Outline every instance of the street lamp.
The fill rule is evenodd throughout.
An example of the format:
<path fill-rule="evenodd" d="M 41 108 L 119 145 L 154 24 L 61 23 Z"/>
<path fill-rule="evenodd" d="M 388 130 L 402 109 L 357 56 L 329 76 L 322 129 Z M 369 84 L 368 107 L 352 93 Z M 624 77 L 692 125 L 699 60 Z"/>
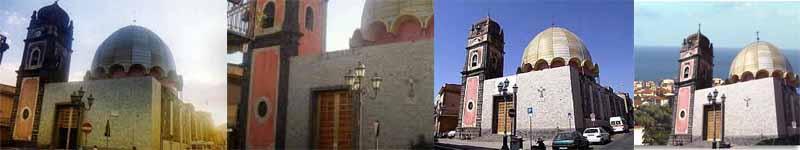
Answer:
<path fill-rule="evenodd" d="M 359 138 L 362 137 L 363 129 L 361 126 L 363 119 L 363 101 L 360 96 L 368 92 L 369 88 L 362 88 L 362 83 L 365 79 L 366 66 L 363 63 L 359 62 L 354 69 L 350 70 L 345 74 L 344 79 L 349 91 L 354 95 L 353 97 L 358 99 L 359 103 L 358 110 L 359 108 L 358 118 L 359 116 Z M 383 80 L 376 72 L 373 77 L 370 79 L 372 88 L 371 89 L 373 94 L 369 97 L 374 100 L 377 96 L 378 92 L 380 89 Z M 359 139 L 359 147 L 363 145 Z"/>
<path fill-rule="evenodd" d="M 507 116 L 503 116 L 504 121 L 503 122 L 504 131 L 502 132 L 504 133 L 503 138 L 503 144 L 501 148 L 501 150 L 508 150 L 509 148 L 507 143 L 508 141 L 508 132 L 507 134 L 508 126 L 508 119 L 507 117 L 509 116 L 508 111 L 509 113 L 507 106 L 507 90 L 509 82 L 507 78 L 506 80 L 501 82 L 497 85 L 499 94 L 503 97 L 503 105 L 504 110 L 499 110 L 501 111 L 505 111 L 506 115 Z"/>
<path fill-rule="evenodd" d="M 75 108 L 79 110 L 79 121 L 78 125 L 79 124 L 76 128 L 81 125 L 84 120 L 83 118 L 84 114 L 84 112 L 90 110 L 93 104 L 95 99 L 91 93 L 88 97 L 86 97 L 87 101 L 85 104 L 83 101 L 86 91 L 83 90 L 83 87 L 80 87 L 78 91 L 74 91 L 70 96 L 71 102 L 70 100 L 71 107 L 73 107 L 74 108 L 69 110 L 69 116 L 73 116 Z M 67 132 L 66 147 L 68 150 L 70 145 L 71 131 L 72 128 L 67 128 Z M 70 117 L 68 121 L 68 122 L 71 126 L 72 123 L 72 118 Z M 86 140 L 87 136 L 88 135 L 84 134 L 84 143 Z"/>
<path fill-rule="evenodd" d="M 712 131 L 712 148 L 726 147 L 727 149 L 728 145 L 724 143 L 724 115 L 725 101 L 726 97 L 724 93 L 720 98 L 721 102 L 720 102 L 721 107 L 720 126 L 721 129 L 718 131 L 722 134 L 720 135 L 721 141 L 717 143 L 717 128 L 716 126 L 717 122 L 716 103 L 717 105 L 716 99 L 718 96 L 719 92 L 715 89 L 714 91 L 709 93 L 707 96 L 707 98 L 711 106 L 712 117 L 713 121 L 713 125 L 714 127 Z"/>

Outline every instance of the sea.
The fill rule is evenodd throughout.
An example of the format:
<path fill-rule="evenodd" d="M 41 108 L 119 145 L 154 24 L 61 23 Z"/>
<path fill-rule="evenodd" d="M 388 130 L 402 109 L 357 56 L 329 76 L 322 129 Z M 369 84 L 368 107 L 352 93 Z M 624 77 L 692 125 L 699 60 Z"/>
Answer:
<path fill-rule="evenodd" d="M 676 79 L 679 70 L 678 61 L 680 47 L 634 47 L 635 75 L 635 80 L 652 80 L 656 81 L 664 79 Z M 714 53 L 714 66 L 713 71 L 714 77 L 725 79 L 727 80 L 731 62 L 741 49 L 742 48 L 715 48 Z M 792 65 L 795 72 L 800 71 L 800 50 L 794 49 L 784 50 L 781 52 L 789 61 Z"/>

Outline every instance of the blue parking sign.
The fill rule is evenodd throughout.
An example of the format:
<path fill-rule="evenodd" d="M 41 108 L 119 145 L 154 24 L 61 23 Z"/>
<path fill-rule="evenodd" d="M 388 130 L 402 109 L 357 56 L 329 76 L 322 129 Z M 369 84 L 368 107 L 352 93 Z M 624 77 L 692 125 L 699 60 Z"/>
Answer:
<path fill-rule="evenodd" d="M 530 108 L 527 108 L 528 114 L 533 114 L 533 110 L 534 111 L 532 107 L 528 107 Z"/>

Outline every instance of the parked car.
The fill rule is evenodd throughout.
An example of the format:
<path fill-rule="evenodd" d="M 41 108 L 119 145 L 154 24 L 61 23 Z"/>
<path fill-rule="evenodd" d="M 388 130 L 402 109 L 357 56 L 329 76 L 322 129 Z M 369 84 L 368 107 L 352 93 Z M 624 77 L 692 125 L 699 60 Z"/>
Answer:
<path fill-rule="evenodd" d="M 625 123 L 625 121 L 622 117 L 616 116 L 618 117 L 613 117 L 609 118 L 609 122 L 612 128 L 613 132 L 617 133 L 624 132 L 628 132 L 627 127 Z"/>
<path fill-rule="evenodd" d="M 565 149 L 588 149 L 589 147 L 589 141 L 577 131 L 572 131 L 568 132 L 562 132 L 557 134 L 554 138 L 552 143 L 552 147 L 554 150 Z"/>
<path fill-rule="evenodd" d="M 596 127 L 592 128 L 588 128 L 584 130 L 583 135 L 589 142 L 594 143 L 607 143 L 611 141 L 610 138 L 610 134 L 604 129 L 599 127 Z"/>
<path fill-rule="evenodd" d="M 447 131 L 446 137 L 448 138 L 452 138 L 456 136 L 456 131 L 449 131 L 448 133 Z"/>

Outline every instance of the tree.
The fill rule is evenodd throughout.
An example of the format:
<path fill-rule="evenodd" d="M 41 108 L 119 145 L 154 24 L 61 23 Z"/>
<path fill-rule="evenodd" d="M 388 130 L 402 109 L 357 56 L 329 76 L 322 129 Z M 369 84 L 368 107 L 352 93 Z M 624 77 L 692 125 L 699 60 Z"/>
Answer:
<path fill-rule="evenodd" d="M 667 105 L 641 105 L 635 113 L 635 120 L 640 126 L 644 127 L 643 143 L 650 145 L 666 145 L 672 130 L 672 109 Z"/>

